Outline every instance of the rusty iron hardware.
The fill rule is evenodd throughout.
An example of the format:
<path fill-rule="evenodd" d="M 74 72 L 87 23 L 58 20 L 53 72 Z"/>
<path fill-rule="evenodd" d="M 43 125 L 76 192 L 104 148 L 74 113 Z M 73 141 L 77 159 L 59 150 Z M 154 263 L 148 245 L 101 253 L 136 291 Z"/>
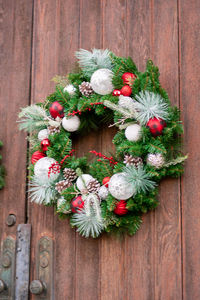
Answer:
<path fill-rule="evenodd" d="M 17 228 L 16 245 L 16 272 L 15 293 L 15 299 L 24 300 L 28 300 L 29 290 L 29 277 L 30 255 L 30 249 L 31 229 L 31 225 L 29 224 L 19 224 Z"/>
<path fill-rule="evenodd" d="M 53 242 L 51 238 L 44 236 L 45 237 L 41 237 L 38 243 L 38 246 L 36 260 L 36 277 L 37 279 L 32 281 L 30 285 L 30 292 L 33 294 L 38 295 L 36 299 L 44 299 L 46 300 L 53 299 Z"/>
<path fill-rule="evenodd" d="M 14 279 L 15 275 L 15 254 L 16 246 L 15 240 L 11 237 L 8 236 L 3 242 L 2 245 L 2 250 L 0 260 L 0 300 L 8 300 L 15 299 Z"/>
<path fill-rule="evenodd" d="M 9 214 L 6 220 L 6 222 L 7 226 L 11 227 L 11 226 L 15 225 L 16 221 L 16 216 L 13 214 Z"/>

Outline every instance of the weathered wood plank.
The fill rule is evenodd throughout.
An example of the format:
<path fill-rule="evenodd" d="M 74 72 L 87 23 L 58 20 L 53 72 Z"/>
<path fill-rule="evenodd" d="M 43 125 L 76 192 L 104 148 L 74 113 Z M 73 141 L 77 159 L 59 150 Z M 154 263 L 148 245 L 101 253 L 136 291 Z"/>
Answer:
<path fill-rule="evenodd" d="M 3 156 L 3 164 L 5 165 L 7 174 L 6 179 L 6 187 L 0 193 L 0 238 L 9 234 L 15 235 L 17 224 L 25 222 L 26 192 L 25 193 L 26 183 L 26 151 L 27 147 L 26 136 L 23 132 L 19 132 L 16 122 L 18 113 L 21 107 L 28 105 L 29 101 L 30 75 L 31 44 L 32 26 L 32 0 L 20 0 L 17 2 L 12 0 L 0 1 L 0 20 L 1 40 L 0 63 L 1 72 L 0 73 L 1 88 L 0 93 L 0 112 L 1 117 L 0 138 L 3 142 L 4 146 L 1 152 Z M 15 226 L 7 228 L 6 223 L 6 219 L 9 214 L 16 214 L 16 222 Z"/>
<path fill-rule="evenodd" d="M 124 263 L 126 254 L 125 251 L 125 239 L 117 239 L 116 237 L 112 237 L 104 235 L 101 240 L 101 258 L 100 262 L 101 268 L 101 287 L 100 291 L 102 300 L 115 299 L 125 299 L 126 292 L 125 287 L 125 282 L 124 273 L 125 275 Z M 126 18 L 126 0 L 118 0 L 116 1 L 103 1 L 103 48 L 107 48 L 109 49 L 118 55 L 126 55 L 126 29 L 127 25 Z M 110 129 L 106 128 L 103 132 L 102 137 L 102 145 L 101 147 L 102 153 L 107 154 L 113 149 L 112 143 L 112 139 L 115 131 L 115 128 Z"/>
<path fill-rule="evenodd" d="M 153 253 L 154 229 L 153 225 L 154 223 L 154 213 L 152 212 L 143 216 L 143 223 L 138 233 L 133 237 L 127 237 L 126 240 L 125 250 L 126 256 L 125 266 L 126 292 L 126 299 L 134 299 L 149 300 L 154 299 L 154 258 Z M 131 1 L 127 0 L 127 7 L 127 55 L 131 56 L 140 70 L 144 72 L 147 59 L 151 57 L 152 53 L 151 48 L 151 2 L 146 0 L 138 1 Z"/>
<path fill-rule="evenodd" d="M 184 136 L 185 146 L 185 151 L 189 153 L 189 157 L 186 163 L 184 175 L 182 179 L 181 189 L 182 205 L 182 213 L 183 251 L 183 300 L 198 299 L 200 298 L 200 286 L 199 282 L 200 274 L 200 262 L 199 258 L 200 240 L 200 209 L 199 168 L 199 158 L 198 149 L 200 142 L 200 137 L 199 133 L 200 127 L 199 111 L 200 111 L 199 93 L 200 71 L 200 35 L 199 37 L 200 25 L 199 19 L 200 11 L 200 2 L 195 0 L 189 1 L 182 0 L 184 1 L 179 1 L 180 50 L 180 80 L 181 92 L 180 97 L 182 113 L 182 117 L 184 124 L 185 132 Z"/>
<path fill-rule="evenodd" d="M 154 258 L 155 266 L 155 299 L 182 299 L 181 252 L 181 222 L 180 199 L 180 181 L 177 179 L 167 179 L 162 182 L 160 189 L 159 196 L 160 205 L 155 212 Z M 173 0 L 163 2 L 156 0 L 152 8 L 153 23 L 152 26 L 153 32 L 152 41 L 153 59 L 155 63 L 159 68 L 161 74 L 160 78 L 162 86 L 167 90 L 170 99 L 173 104 L 179 106 L 179 95 L 178 40 L 177 3 Z M 167 280 L 168 282 L 166 287 Z"/>
<path fill-rule="evenodd" d="M 34 18 L 33 58 L 32 73 L 32 102 L 42 101 L 54 88 L 54 84 L 50 80 L 57 74 L 65 74 L 70 71 L 75 59 L 74 52 L 78 47 L 79 27 L 79 0 L 72 1 L 35 1 Z M 55 299 L 74 299 L 75 273 L 75 233 L 70 227 L 67 221 L 59 221 L 57 216 L 54 215 L 53 209 L 31 204 L 29 205 L 29 215 L 33 228 L 33 246 L 38 240 L 44 234 L 55 239 L 54 264 L 54 272 L 55 276 L 54 289 L 54 295 Z M 32 246 L 32 279 L 35 279 L 35 255 L 36 247 Z"/>
<path fill-rule="evenodd" d="M 75 294 L 75 299 L 92 299 L 99 299 L 99 286 L 100 282 L 99 265 L 99 240 L 87 239 L 80 237 L 77 233 L 76 238 L 76 271 Z M 82 48 L 90 50 L 94 48 L 101 48 L 102 35 L 101 20 L 101 1 L 96 0 L 92 1 L 88 0 L 83 0 L 85 1 L 80 1 L 80 48 Z M 91 132 L 89 136 L 80 138 L 76 145 L 77 153 L 78 157 L 88 153 L 89 150 L 93 150 L 100 151 L 101 143 L 101 136 L 99 132 Z"/>

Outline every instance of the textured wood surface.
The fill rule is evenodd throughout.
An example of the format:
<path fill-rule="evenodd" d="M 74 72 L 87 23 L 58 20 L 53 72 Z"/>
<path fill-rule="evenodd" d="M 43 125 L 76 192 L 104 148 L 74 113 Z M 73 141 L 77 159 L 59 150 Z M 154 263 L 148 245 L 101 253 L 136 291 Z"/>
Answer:
<path fill-rule="evenodd" d="M 35 256 L 38 240 L 43 234 L 54 238 L 54 294 L 51 299 L 98 300 L 130 300 L 134 299 L 145 300 L 191 300 L 200 298 L 200 288 L 199 281 L 200 273 L 199 252 L 200 244 L 199 165 L 199 157 L 197 149 L 199 142 L 199 108 L 200 40 L 199 36 L 200 26 L 199 18 L 200 12 L 200 4 L 198 0 L 170 0 L 166 1 L 156 0 L 115 0 L 111 1 L 107 0 L 18 0 L 0 0 L 1 48 L 0 65 L 1 93 L 0 112 L 1 116 L 0 137 L 4 143 L 3 156 L 7 171 L 6 187 L 0 194 L 0 237 L 15 233 L 16 226 L 9 228 L 5 225 L 6 216 L 11 213 L 17 214 L 17 223 L 28 222 L 32 224 L 31 271 L 31 279 L 35 279 Z M 172 102 L 181 107 L 185 130 L 185 151 L 190 153 L 186 164 L 185 173 L 181 180 L 166 179 L 162 182 L 159 195 L 160 204 L 156 211 L 145 215 L 140 231 L 132 238 L 117 239 L 104 235 L 96 240 L 84 239 L 71 229 L 67 221 L 59 221 L 53 209 L 26 203 L 26 147 L 25 134 L 18 131 L 16 124 L 17 113 L 22 106 L 43 100 L 54 88 L 51 78 L 57 74 L 65 74 L 72 70 L 75 61 L 74 52 L 80 47 L 88 49 L 94 48 L 109 48 L 117 54 L 132 57 L 140 70 L 144 70 L 147 58 L 151 58 L 160 67 L 161 83 L 168 93 Z M 74 139 L 74 146 L 79 157 L 92 149 L 108 154 L 112 146 L 111 141 L 115 129 L 104 129 L 97 134 L 92 132 L 88 138 Z M 31 295 L 29 299 L 38 299 Z"/>
<path fill-rule="evenodd" d="M 32 18 L 32 0 L 19 0 L 18 2 L 11 0 L 5 1 L 1 0 L 0 3 L 0 89 L 0 139 L 5 143 L 1 152 L 3 159 L 3 163 L 6 168 L 6 187 L 0 191 L 0 240 L 7 235 L 11 235 L 15 236 L 17 225 L 26 221 L 26 163 L 27 147 L 26 134 L 19 132 L 17 123 L 16 122 L 18 113 L 20 108 L 29 104 L 30 75 L 31 61 Z M 16 214 L 16 222 L 15 226 L 9 227 L 5 224 L 8 214 Z"/>

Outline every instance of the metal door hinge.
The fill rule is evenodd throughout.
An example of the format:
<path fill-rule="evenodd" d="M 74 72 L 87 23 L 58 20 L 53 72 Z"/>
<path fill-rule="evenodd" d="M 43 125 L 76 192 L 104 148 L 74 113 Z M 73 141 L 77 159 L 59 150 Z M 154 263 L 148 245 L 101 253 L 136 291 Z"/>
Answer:
<path fill-rule="evenodd" d="M 30 285 L 30 292 L 36 295 L 38 295 L 36 299 L 44 299 L 46 300 L 53 299 L 53 242 L 51 238 L 44 236 L 45 237 L 41 237 L 38 243 L 38 246 L 36 260 L 36 280 L 33 280 Z"/>
<path fill-rule="evenodd" d="M 0 259 L 0 300 L 8 300 L 15 299 L 15 255 L 16 243 L 14 239 L 12 237 L 8 236 L 2 243 L 2 249 Z"/>

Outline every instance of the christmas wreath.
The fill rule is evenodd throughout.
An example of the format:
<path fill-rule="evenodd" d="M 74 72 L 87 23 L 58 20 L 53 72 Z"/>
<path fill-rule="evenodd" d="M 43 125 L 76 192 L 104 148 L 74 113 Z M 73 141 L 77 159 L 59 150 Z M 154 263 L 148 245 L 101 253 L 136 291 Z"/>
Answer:
<path fill-rule="evenodd" d="M 110 51 L 96 49 L 89 51 L 82 49 L 76 53 L 80 67 L 77 71 L 66 76 L 57 76 L 53 79 L 56 83 L 55 92 L 46 98 L 45 102 L 36 104 L 23 108 L 19 114 L 20 129 L 28 131 L 32 154 L 30 166 L 30 185 L 29 189 L 31 200 L 39 204 L 50 206 L 55 206 L 56 212 L 62 217 L 66 216 L 70 218 L 70 223 L 84 237 L 98 237 L 103 231 L 110 232 L 126 232 L 131 235 L 135 234 L 141 223 L 141 214 L 155 208 L 158 204 L 157 196 L 158 190 L 158 184 L 163 177 L 169 176 L 178 177 L 183 171 L 183 163 L 186 158 L 181 152 L 181 135 L 183 131 L 183 127 L 180 121 L 178 108 L 171 106 L 167 93 L 161 86 L 159 80 L 159 71 L 150 59 L 147 63 L 145 72 L 140 72 L 131 58 L 118 57 Z M 94 155 L 95 160 L 88 162 L 88 157 L 76 157 L 72 145 L 72 134 L 80 135 L 103 126 L 114 126 L 118 127 L 118 131 L 113 139 L 116 151 L 108 156 L 91 149 L 90 155 Z"/>

